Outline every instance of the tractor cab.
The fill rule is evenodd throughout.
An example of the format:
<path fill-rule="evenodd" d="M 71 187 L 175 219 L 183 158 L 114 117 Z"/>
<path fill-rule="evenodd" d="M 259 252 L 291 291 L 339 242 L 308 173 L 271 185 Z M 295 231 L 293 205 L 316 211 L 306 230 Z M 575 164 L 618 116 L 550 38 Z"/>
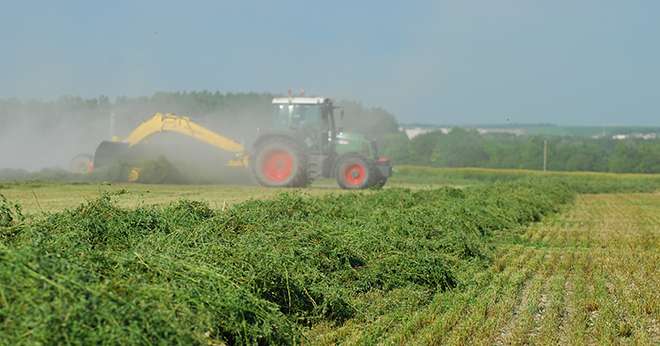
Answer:
<path fill-rule="evenodd" d="M 339 131 L 336 125 L 335 113 L 338 109 L 329 98 L 319 97 L 275 97 L 272 102 L 273 110 L 273 120 L 271 129 L 260 134 L 252 151 L 252 168 L 255 176 L 261 185 L 272 186 L 302 186 L 319 177 L 336 178 L 342 188 L 357 189 L 383 185 L 391 174 L 391 166 L 388 159 L 379 157 L 376 143 L 362 134 Z"/>
<path fill-rule="evenodd" d="M 334 112 L 335 108 L 330 99 L 319 97 L 282 97 L 284 98 L 273 98 L 273 130 L 280 131 L 290 131 L 297 134 L 296 137 L 300 138 L 305 144 L 309 151 L 317 153 L 328 153 L 333 150 L 332 145 L 337 134 L 335 125 Z"/>

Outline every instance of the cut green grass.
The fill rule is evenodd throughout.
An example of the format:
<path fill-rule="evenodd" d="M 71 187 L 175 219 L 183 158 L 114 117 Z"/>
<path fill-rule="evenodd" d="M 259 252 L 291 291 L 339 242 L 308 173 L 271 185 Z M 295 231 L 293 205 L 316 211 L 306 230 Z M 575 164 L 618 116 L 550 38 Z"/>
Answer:
<path fill-rule="evenodd" d="M 1 184 L 0 194 L 10 197 L 0 203 L 0 339 L 11 343 L 186 344 L 260 343 L 297 344 L 660 344 L 659 327 L 660 195 L 639 193 L 579 195 L 571 205 L 575 192 L 654 191 L 656 176 L 595 174 L 547 174 L 512 171 L 423 169 L 412 167 L 400 172 L 385 191 L 346 192 L 335 189 L 332 181 L 322 181 L 306 190 L 282 190 L 245 186 L 59 184 L 35 182 Z M 433 185 L 456 184 L 462 188 L 425 189 L 430 181 Z M 414 189 L 396 189 L 397 183 Z"/>
<path fill-rule="evenodd" d="M 160 207 L 123 208 L 117 205 L 110 194 L 64 212 L 8 222 L 0 234 L 0 291 L 3 298 L 0 311 L 3 339 L 19 343 L 28 332 L 32 341 L 46 344 L 75 342 L 86 343 L 300 343 L 336 339 L 306 332 L 315 326 L 324 326 L 328 331 L 343 325 L 368 325 L 364 332 L 349 339 L 368 344 L 381 340 L 400 328 L 402 319 L 429 304 L 437 291 L 460 290 L 468 281 L 467 273 L 480 273 L 489 265 L 492 251 L 487 241 L 494 232 L 511 231 L 559 210 L 559 206 L 572 200 L 573 194 L 558 184 L 532 184 L 497 184 L 487 187 L 411 191 L 398 189 L 313 197 L 287 193 L 268 200 L 251 200 L 218 211 L 201 202 L 184 201 Z"/>

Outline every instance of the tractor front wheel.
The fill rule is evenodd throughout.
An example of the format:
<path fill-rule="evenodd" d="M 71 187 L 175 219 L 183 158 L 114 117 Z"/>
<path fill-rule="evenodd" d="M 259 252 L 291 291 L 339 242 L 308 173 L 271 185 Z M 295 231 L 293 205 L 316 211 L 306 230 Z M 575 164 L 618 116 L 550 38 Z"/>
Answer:
<path fill-rule="evenodd" d="M 364 189 L 370 187 L 374 183 L 375 173 L 368 161 L 358 156 L 350 156 L 340 160 L 336 167 L 337 167 L 335 174 L 339 186 L 344 189 Z"/>

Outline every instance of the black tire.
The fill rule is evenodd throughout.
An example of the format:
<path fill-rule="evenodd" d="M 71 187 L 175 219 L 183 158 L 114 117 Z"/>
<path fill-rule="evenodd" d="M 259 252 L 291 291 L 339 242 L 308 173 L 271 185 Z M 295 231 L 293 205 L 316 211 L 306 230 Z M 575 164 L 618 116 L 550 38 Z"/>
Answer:
<path fill-rule="evenodd" d="M 384 177 L 380 176 L 380 174 L 378 174 L 378 177 L 371 186 L 371 188 L 380 189 L 382 189 L 386 183 L 388 179 Z"/>
<path fill-rule="evenodd" d="M 73 173 L 80 174 L 87 174 L 92 173 L 94 167 L 93 164 L 93 156 L 89 154 L 77 154 L 70 162 L 69 170 Z"/>
<path fill-rule="evenodd" d="M 380 189 L 384 187 L 384 186 L 387 182 L 389 177 L 382 174 L 380 169 L 376 166 L 373 166 L 374 176 L 374 180 L 371 186 L 369 187 L 376 189 Z"/>
<path fill-rule="evenodd" d="M 344 189 L 365 189 L 370 187 L 375 183 L 376 173 L 371 164 L 365 159 L 359 156 L 348 156 L 340 159 L 336 166 L 335 175 L 338 185 Z"/>
<path fill-rule="evenodd" d="M 306 172 L 306 155 L 295 142 L 282 138 L 272 138 L 258 145 L 255 151 L 253 163 L 251 167 L 253 175 L 260 185 L 270 187 L 302 187 L 309 184 L 308 178 Z"/>
<path fill-rule="evenodd" d="M 127 143 L 117 142 L 103 141 L 97 148 L 94 155 L 94 169 L 109 167 L 114 165 L 121 161 L 125 160 L 127 158 L 129 150 L 129 146 Z"/>

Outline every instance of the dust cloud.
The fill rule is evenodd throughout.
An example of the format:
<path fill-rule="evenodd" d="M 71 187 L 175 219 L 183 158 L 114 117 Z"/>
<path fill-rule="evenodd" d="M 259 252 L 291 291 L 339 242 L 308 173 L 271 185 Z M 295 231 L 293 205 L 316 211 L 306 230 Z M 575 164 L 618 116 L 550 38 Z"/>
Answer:
<path fill-rule="evenodd" d="M 0 163 L 0 180 L 5 176 L 2 171 L 13 170 L 39 171 L 46 169 L 68 171 L 75 156 L 82 154 L 94 155 L 97 147 L 102 141 L 111 140 L 113 136 L 124 138 L 143 122 L 152 117 L 155 112 L 170 113 L 189 117 L 196 123 L 241 144 L 248 150 L 261 131 L 272 127 L 272 98 L 277 95 L 265 93 L 225 93 L 203 91 L 199 92 L 161 92 L 148 97 L 118 97 L 113 100 L 103 96 L 97 98 L 63 97 L 54 101 L 23 101 L 0 99 Z M 221 150 L 197 139 L 178 133 L 156 133 L 135 147 L 141 153 L 145 153 L 143 160 L 168 160 L 167 167 L 174 167 L 187 183 L 244 183 L 250 181 L 250 173 L 244 168 L 227 167 L 228 161 L 236 158 L 235 154 Z M 398 132 L 398 125 L 393 115 L 380 108 L 367 108 L 357 102 L 343 101 L 338 103 L 346 110 L 346 120 L 337 119 L 337 125 L 347 131 L 359 132 L 379 141 L 384 140 L 383 134 Z"/>
<path fill-rule="evenodd" d="M 270 125 L 270 96 L 258 98 L 249 104 L 235 105 L 229 104 L 220 110 L 204 111 L 185 103 L 159 100 L 167 97 L 156 95 L 150 98 L 118 98 L 114 102 L 102 97 L 97 99 L 63 98 L 53 102 L 33 101 L 0 100 L 0 121 L 4 124 L 0 128 L 0 171 L 13 171 L 20 170 L 34 172 L 46 169 L 64 171 L 69 170 L 73 158 L 80 154 L 93 155 L 99 143 L 114 136 L 125 138 L 130 132 L 157 112 L 189 116 L 193 121 L 241 144 L 248 149 L 260 129 Z M 246 169 L 242 168 L 227 167 L 227 162 L 235 158 L 235 154 L 226 152 L 193 138 L 181 134 L 164 132 L 155 134 L 139 144 L 135 148 L 145 155 L 144 160 L 166 159 L 185 177 L 183 182 L 206 183 L 234 182 L 241 183 L 250 182 Z"/>
<path fill-rule="evenodd" d="M 2 124 L 0 131 L 0 169 L 21 169 L 32 171 L 48 168 L 68 169 L 71 158 L 80 153 L 92 153 L 101 138 L 107 138 L 108 130 L 107 119 L 94 119 L 75 112 L 64 114 L 56 109 L 51 109 L 45 105 L 41 105 L 38 109 L 14 104 L 14 107 L 3 107 L 0 117 Z"/>

